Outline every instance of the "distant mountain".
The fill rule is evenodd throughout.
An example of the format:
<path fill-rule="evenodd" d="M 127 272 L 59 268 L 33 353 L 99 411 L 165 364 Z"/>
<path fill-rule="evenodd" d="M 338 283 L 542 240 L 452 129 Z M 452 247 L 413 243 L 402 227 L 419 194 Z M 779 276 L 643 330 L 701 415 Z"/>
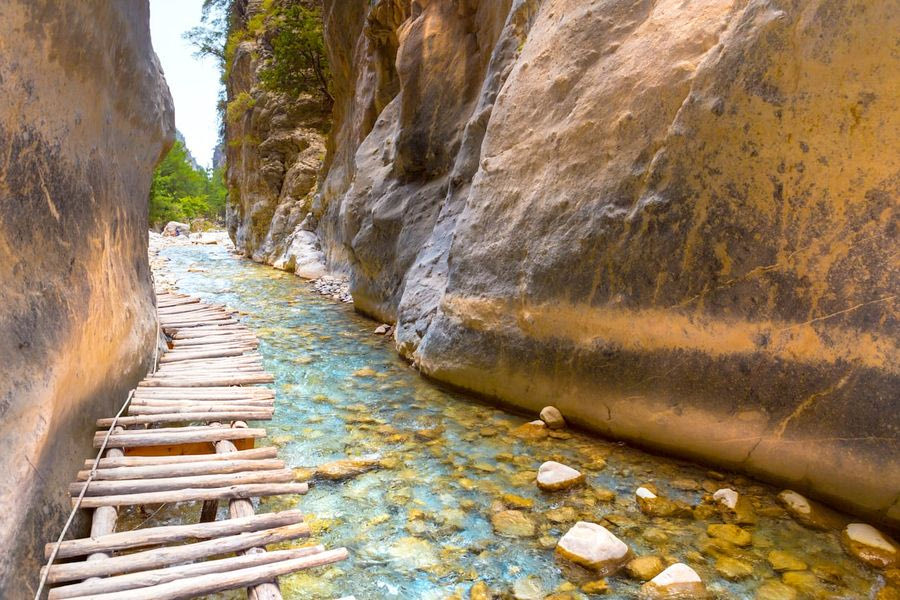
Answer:
<path fill-rule="evenodd" d="M 186 151 L 188 160 L 193 167 L 197 170 L 206 171 L 196 160 L 191 153 L 187 145 L 186 140 L 182 133 L 176 129 L 176 140 L 182 143 Z"/>
<path fill-rule="evenodd" d="M 214 149 L 212 161 L 212 167 L 215 171 L 215 169 L 224 168 L 225 164 L 226 156 L 224 142 L 225 141 L 220 139 L 218 143 Z"/>

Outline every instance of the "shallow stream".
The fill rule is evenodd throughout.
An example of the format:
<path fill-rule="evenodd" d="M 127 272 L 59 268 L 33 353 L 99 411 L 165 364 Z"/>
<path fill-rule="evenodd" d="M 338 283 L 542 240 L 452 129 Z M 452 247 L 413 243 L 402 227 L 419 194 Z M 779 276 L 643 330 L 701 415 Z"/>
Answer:
<path fill-rule="evenodd" d="M 510 432 L 530 419 L 488 405 L 425 380 L 395 354 L 390 339 L 372 334 L 376 324 L 355 314 L 351 307 L 317 295 L 307 281 L 235 257 L 220 246 L 171 246 L 162 251 L 180 291 L 225 304 L 244 313 L 247 325 L 259 336 L 265 365 L 276 377 L 277 403 L 267 442 L 280 446 L 280 456 L 293 467 L 313 467 L 348 457 L 378 459 L 380 467 L 341 481 L 314 479 L 307 496 L 261 501 L 260 512 L 298 507 L 310 515 L 315 540 L 331 548 L 347 546 L 352 557 L 342 563 L 281 579 L 285 598 L 331 599 L 354 594 L 358 600 L 386 598 L 422 599 L 467 598 L 474 582 L 483 581 L 504 597 L 535 598 L 595 598 L 580 590 L 596 577 L 555 557 L 554 543 L 577 519 L 602 523 L 640 555 L 657 555 L 666 563 L 680 561 L 694 567 L 717 598 L 742 598 L 764 598 L 869 598 L 883 586 L 882 576 L 846 554 L 836 532 L 813 531 L 796 523 L 775 502 L 777 490 L 745 478 L 654 455 L 576 431 L 564 430 L 538 440 L 517 439 Z M 635 504 L 635 488 L 652 482 L 663 495 L 695 505 L 718 488 L 732 487 L 751 500 L 757 516 L 750 545 L 740 548 L 708 538 L 707 525 L 723 521 L 713 509 L 703 519 L 644 516 Z M 535 470 L 546 460 L 558 460 L 587 474 L 587 484 L 564 492 L 542 493 L 534 484 Z M 188 505 L 130 512 L 121 527 L 128 528 L 146 520 L 156 524 L 195 520 L 199 505 Z M 495 532 L 491 517 L 506 509 L 519 509 L 535 534 L 515 538 Z M 634 598 L 641 583 L 621 573 L 607 579 L 605 598 Z M 767 558 L 772 550 L 787 551 L 808 568 L 783 574 L 774 571 Z M 735 565 L 722 557 L 744 564 L 728 579 L 720 569 Z"/>

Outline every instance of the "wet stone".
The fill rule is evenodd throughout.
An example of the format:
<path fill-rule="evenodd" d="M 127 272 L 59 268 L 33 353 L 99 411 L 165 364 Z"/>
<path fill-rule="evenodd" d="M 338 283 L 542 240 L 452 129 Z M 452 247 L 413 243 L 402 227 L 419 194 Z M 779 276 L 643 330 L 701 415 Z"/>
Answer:
<path fill-rule="evenodd" d="M 488 585 L 483 581 L 478 581 L 470 587 L 469 596 L 470 600 L 491 600 L 492 596 L 492 593 Z"/>
<path fill-rule="evenodd" d="M 707 534 L 712 537 L 728 542 L 736 546 L 749 546 L 752 542 L 752 538 L 750 533 L 733 524 L 710 524 L 707 528 Z"/>
<path fill-rule="evenodd" d="M 788 552 L 779 550 L 773 550 L 768 553 L 767 559 L 772 568 L 777 572 L 792 571 L 801 571 L 807 569 L 807 564 L 794 555 Z"/>
<path fill-rule="evenodd" d="M 546 597 L 540 579 L 533 576 L 516 580 L 513 586 L 513 598 L 516 600 L 542 600 Z"/>
<path fill-rule="evenodd" d="M 628 560 L 631 554 L 629 547 L 605 528 L 594 523 L 584 522 L 578 522 L 560 539 L 556 549 L 559 555 L 571 561 L 594 570 L 605 576 L 611 575 L 620 569 Z"/>
<path fill-rule="evenodd" d="M 858 523 L 850 523 L 844 530 L 841 537 L 845 546 L 852 555 L 865 563 L 877 568 L 885 568 L 894 566 L 897 562 L 897 545 L 881 532 L 868 524 Z"/>
<path fill-rule="evenodd" d="M 588 594 L 605 594 L 609 589 L 608 584 L 605 579 L 601 579 L 593 581 L 584 584 L 581 588 L 582 591 Z"/>
<path fill-rule="evenodd" d="M 665 567 L 662 559 L 657 556 L 641 556 L 633 559 L 626 564 L 625 569 L 628 575 L 634 579 L 641 581 L 648 581 L 663 571 Z"/>
<path fill-rule="evenodd" d="M 643 514 L 650 516 L 661 517 L 689 518 L 693 517 L 693 509 L 689 506 L 682 502 L 670 500 L 659 495 L 655 488 L 649 485 L 643 485 L 636 489 L 635 496 L 638 506 Z"/>
<path fill-rule="evenodd" d="M 502 510 L 491 515 L 491 522 L 494 529 L 497 534 L 509 537 L 531 537 L 535 535 L 536 531 L 534 522 L 523 512 L 516 510 Z"/>
<path fill-rule="evenodd" d="M 690 567 L 682 563 L 675 563 L 641 587 L 641 597 L 650 600 L 657 600 L 681 598 L 707 598 L 706 588 L 698 574 Z"/>
<path fill-rule="evenodd" d="M 540 489 L 547 491 L 556 491 L 570 488 L 581 483 L 585 480 L 585 476 L 578 471 L 566 465 L 553 461 L 548 461 L 540 465 L 537 476 L 537 484 Z"/>
<path fill-rule="evenodd" d="M 797 600 L 798 594 L 794 588 L 776 580 L 772 580 L 766 582 L 757 589 L 755 596 L 755 600 Z"/>
<path fill-rule="evenodd" d="M 726 556 L 722 556 L 717 559 L 715 566 L 717 572 L 724 577 L 731 580 L 740 580 L 753 574 L 753 566 L 744 561 Z"/>
<path fill-rule="evenodd" d="M 825 530 L 840 529 L 845 522 L 833 511 L 808 499 L 795 491 L 785 490 L 778 494 L 777 500 L 794 519 L 803 525 L 814 529 Z"/>
<path fill-rule="evenodd" d="M 540 419 L 551 429 L 561 429 L 565 427 L 566 423 L 560 411 L 555 406 L 547 406 L 540 411 Z"/>

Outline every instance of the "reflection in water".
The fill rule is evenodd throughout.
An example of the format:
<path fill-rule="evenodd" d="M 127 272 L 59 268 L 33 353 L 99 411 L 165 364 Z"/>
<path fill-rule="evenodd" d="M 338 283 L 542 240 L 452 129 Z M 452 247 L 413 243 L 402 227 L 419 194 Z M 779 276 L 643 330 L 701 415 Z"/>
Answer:
<path fill-rule="evenodd" d="M 702 467 L 662 458 L 568 429 L 536 440 L 518 439 L 509 432 L 529 420 L 488 406 L 424 380 L 396 355 L 389 339 L 371 334 L 375 325 L 344 306 L 314 294 L 309 284 L 293 276 L 237 259 L 219 247 L 175 246 L 163 251 L 182 291 L 221 302 L 246 313 L 246 323 L 259 335 L 266 368 L 276 375 L 277 405 L 268 442 L 281 446 L 280 455 L 294 468 L 313 467 L 349 457 L 366 461 L 338 464 L 326 475 L 340 478 L 342 469 L 358 474 L 340 481 L 316 477 L 307 496 L 262 500 L 260 512 L 298 507 L 310 515 L 315 538 L 329 547 L 348 546 L 352 558 L 342 563 L 281 579 L 285 598 L 329 599 L 352 594 L 359 599 L 468 597 L 470 587 L 478 580 L 511 597 L 515 585 L 520 598 L 542 597 L 539 590 L 558 598 L 589 597 L 580 590 L 595 578 L 589 571 L 558 561 L 553 550 L 557 539 L 578 519 L 603 523 L 639 555 L 657 555 L 665 563 L 681 561 L 693 566 L 715 594 L 723 598 L 753 598 L 763 584 L 765 598 L 816 597 L 870 597 L 882 578 L 844 553 L 836 532 L 816 532 L 798 525 L 776 505 L 773 489 L 742 477 L 710 472 Z M 715 508 L 696 513 L 700 518 L 648 517 L 639 511 L 633 494 L 638 486 L 651 483 L 669 499 L 695 505 L 718 488 L 732 487 L 751 500 L 758 524 L 744 528 L 752 533 L 752 544 L 741 547 L 707 535 L 708 524 L 723 522 Z M 575 467 L 587 475 L 587 484 L 565 492 L 542 493 L 533 482 L 539 464 L 550 459 Z M 146 519 L 155 524 L 196 520 L 199 506 L 187 505 L 129 511 L 121 527 L 126 530 Z M 608 579 L 608 598 L 633 598 L 641 584 L 623 572 Z M 772 550 L 786 551 L 799 571 L 775 572 L 769 560 Z"/>

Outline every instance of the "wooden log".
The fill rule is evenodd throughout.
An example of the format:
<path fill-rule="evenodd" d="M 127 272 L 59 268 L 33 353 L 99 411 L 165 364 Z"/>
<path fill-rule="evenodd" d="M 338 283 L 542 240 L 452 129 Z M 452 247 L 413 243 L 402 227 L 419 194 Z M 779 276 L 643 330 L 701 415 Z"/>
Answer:
<path fill-rule="evenodd" d="M 189 359 L 161 365 L 161 370 L 171 371 L 175 369 L 182 369 L 199 370 L 213 366 L 217 367 L 238 366 L 249 366 L 262 368 L 261 356 L 246 353 L 242 355 L 234 357 L 224 357 L 200 359 Z"/>
<path fill-rule="evenodd" d="M 185 600 L 208 595 L 214 593 L 249 586 L 272 579 L 279 576 L 305 569 L 331 564 L 346 559 L 349 555 L 346 547 L 314 553 L 303 557 L 293 558 L 236 569 L 227 570 L 217 573 L 174 579 L 164 583 L 141 588 L 133 588 L 125 591 L 99 594 L 88 596 L 68 596 L 78 600 L 145 600 L 156 600 L 163 598 L 170 600 Z"/>
<path fill-rule="evenodd" d="M 304 494 L 308 492 L 308 483 L 296 483 L 247 484 L 218 488 L 193 488 L 177 490 L 106 496 L 85 496 L 82 501 L 82 508 L 95 508 L 99 506 L 130 506 L 144 504 L 154 504 L 238 498 L 262 497 L 285 494 Z"/>
<path fill-rule="evenodd" d="M 194 475 L 221 474 L 243 472 L 258 470 L 277 470 L 285 468 L 285 463 L 278 459 L 260 459 L 254 460 L 237 459 L 233 460 L 202 460 L 170 464 L 106 468 L 100 468 L 95 471 L 94 481 L 107 480 L 124 480 L 146 478 L 159 478 L 178 477 Z M 81 481 L 86 480 L 90 470 L 82 470 L 77 473 L 76 478 Z"/>
<path fill-rule="evenodd" d="M 190 378 L 148 379 L 142 381 L 137 385 L 140 387 L 216 387 L 226 385 L 243 385 L 273 383 L 275 377 L 267 373 L 264 375 L 236 375 L 232 377 Z"/>
<path fill-rule="evenodd" d="M 49 566 L 48 583 L 56 583 L 146 570 L 204 558 L 236 552 L 249 548 L 309 536 L 309 527 L 304 523 L 251 532 L 194 543 L 153 549 L 110 558 L 102 561 L 56 564 Z"/>
<path fill-rule="evenodd" d="M 116 527 L 118 512 L 116 507 L 108 506 L 96 508 L 93 512 L 90 533 L 91 537 L 100 537 L 114 532 Z M 105 455 L 111 459 L 117 459 L 124 456 L 123 450 L 114 447 L 106 450 Z M 100 551 L 89 554 L 86 561 L 101 561 L 109 558 L 109 554 Z M 125 430 L 120 425 L 113 429 L 113 433 L 120 433 Z M 51 554 L 53 549 L 51 545 Z"/>
<path fill-rule="evenodd" d="M 200 302 L 200 300 L 196 298 L 187 297 L 187 298 L 168 300 L 162 303 L 158 303 L 157 310 L 164 308 L 168 308 L 178 306 L 182 306 L 192 304 L 196 304 Z"/>
<path fill-rule="evenodd" d="M 56 557 L 61 559 L 91 554 L 97 552 L 109 553 L 127 549 L 190 540 L 204 540 L 286 526 L 303 522 L 303 513 L 298 510 L 288 510 L 275 513 L 268 513 L 235 519 L 229 519 L 212 523 L 165 526 L 135 530 L 63 541 Z M 49 558 L 55 544 L 45 544 L 45 557 Z"/>
<path fill-rule="evenodd" d="M 187 352 L 170 352 L 163 355 L 159 360 L 160 364 L 188 360 L 203 358 L 230 357 L 235 356 L 241 356 L 247 352 L 247 348 L 241 347 L 233 347 L 210 350 Z"/>
<path fill-rule="evenodd" d="M 111 435 L 109 444 L 119 447 L 128 448 L 147 446 L 163 446 L 203 442 L 213 442 L 223 439 L 248 439 L 265 437 L 267 432 L 263 429 L 248 429 L 240 431 L 220 429 L 209 431 L 198 431 L 154 433 L 150 429 L 139 433 L 124 435 Z M 94 437 L 94 448 L 100 448 L 103 437 L 98 438 Z"/>
<path fill-rule="evenodd" d="M 255 387 L 218 387 L 216 388 L 201 389 L 193 388 L 169 389 L 152 389 L 148 388 L 135 390 L 134 398 L 151 397 L 157 398 L 166 397 L 172 397 L 178 399 L 196 397 L 206 397 L 223 398 L 231 396 L 239 398 L 263 396 L 274 398 L 275 392 L 271 388 Z"/>
<path fill-rule="evenodd" d="M 224 305 L 218 304 L 206 304 L 204 303 L 197 306 L 187 305 L 183 305 L 171 307 L 162 307 L 157 309 L 158 313 L 162 315 L 169 315 L 212 310 L 226 312 Z"/>
<path fill-rule="evenodd" d="M 245 420 L 269 420 L 273 415 L 273 410 L 264 409 L 257 411 L 237 411 L 184 413 L 165 413 L 153 415 L 140 415 L 119 417 L 117 422 L 124 426 L 161 423 L 205 421 L 220 420 L 224 421 Z M 97 427 L 108 427 L 114 423 L 112 418 L 98 419 Z"/>
<path fill-rule="evenodd" d="M 163 434 L 189 432 L 216 431 L 232 431 L 230 425 L 217 424 L 213 423 L 208 425 L 201 425 L 149 428 L 139 428 L 124 430 L 120 432 L 115 432 L 114 436 L 142 436 L 148 434 Z M 105 435 L 107 431 L 96 431 L 94 435 L 94 439 L 102 439 Z"/>
<path fill-rule="evenodd" d="M 274 411 L 274 404 L 270 401 L 253 401 L 248 404 L 230 403 L 220 404 L 211 402 L 192 404 L 166 405 L 162 406 L 150 405 L 137 405 L 129 407 L 129 416 L 140 416 L 178 413 L 201 414 L 205 412 L 232 413 L 240 413 L 248 411 Z"/>
<path fill-rule="evenodd" d="M 253 344 L 258 344 L 258 340 L 253 335 L 236 332 L 234 334 L 228 335 L 224 334 L 218 335 L 212 335 L 181 340 L 173 340 L 172 344 L 174 348 L 190 347 L 199 345 L 216 344 L 226 342 L 243 342 Z"/>
<path fill-rule="evenodd" d="M 180 320 L 176 321 L 172 320 L 160 321 L 161 326 L 166 329 L 175 329 L 192 328 L 210 326 L 210 324 L 225 325 L 238 324 L 238 321 L 228 316 L 220 317 L 207 317 L 202 319 L 190 320 Z"/>
<path fill-rule="evenodd" d="M 204 561 L 183 565 L 103 578 L 89 584 L 85 582 L 52 588 L 49 593 L 48 600 L 62 600 L 83 596 L 141 588 L 204 574 L 228 572 L 252 566 L 277 562 L 288 559 L 314 555 L 325 551 L 324 546 L 318 545 L 293 549 L 245 555 L 215 560 Z"/>
<path fill-rule="evenodd" d="M 133 467 L 153 465 L 163 465 L 187 463 L 244 460 L 255 460 L 272 459 L 277 456 L 277 447 L 270 446 L 237 451 L 228 455 L 216 454 L 205 454 L 162 456 L 126 456 L 114 458 L 101 458 L 98 465 L 98 469 L 106 469 L 124 467 Z M 84 468 L 89 469 L 94 466 L 94 460 L 89 459 L 84 462 Z"/>
<path fill-rule="evenodd" d="M 257 470 L 233 473 L 140 479 L 92 481 L 88 486 L 86 497 L 136 494 L 191 489 L 219 488 L 239 485 L 277 483 L 287 483 L 295 480 L 292 469 L 276 469 L 274 470 Z M 78 496 L 86 484 L 82 482 L 76 482 L 69 485 L 70 496 Z"/>
<path fill-rule="evenodd" d="M 242 332 L 248 332 L 247 328 L 241 324 L 233 325 L 220 325 L 215 327 L 176 329 L 172 334 L 172 340 L 182 340 L 191 339 L 213 335 L 222 335 L 227 333 Z"/>

